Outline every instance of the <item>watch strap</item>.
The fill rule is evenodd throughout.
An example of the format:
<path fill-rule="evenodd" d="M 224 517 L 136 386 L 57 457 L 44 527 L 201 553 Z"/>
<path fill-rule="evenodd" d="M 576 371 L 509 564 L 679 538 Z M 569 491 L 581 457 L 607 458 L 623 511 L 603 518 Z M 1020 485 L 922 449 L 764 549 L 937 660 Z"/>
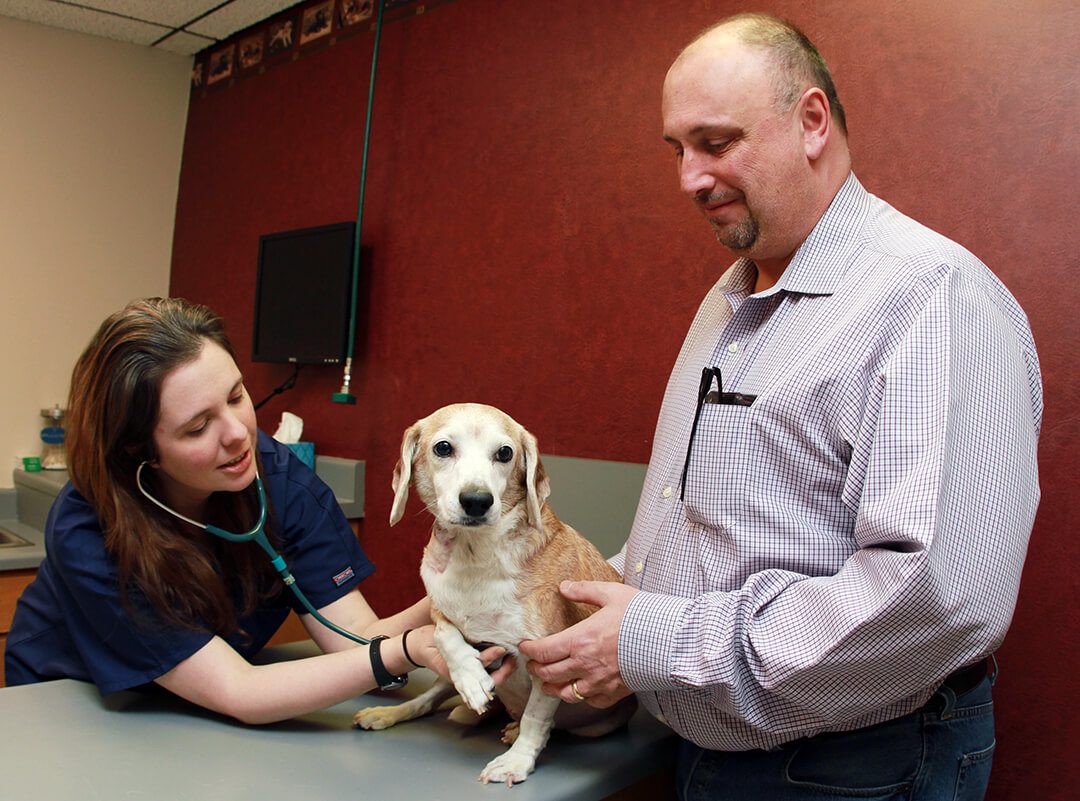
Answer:
<path fill-rule="evenodd" d="M 395 676 L 387 670 L 382 659 L 380 649 L 382 641 L 388 639 L 386 635 L 378 635 L 370 640 L 369 653 L 372 672 L 377 685 L 382 690 L 396 689 L 405 686 L 408 680 L 408 675 L 404 674 Z"/>

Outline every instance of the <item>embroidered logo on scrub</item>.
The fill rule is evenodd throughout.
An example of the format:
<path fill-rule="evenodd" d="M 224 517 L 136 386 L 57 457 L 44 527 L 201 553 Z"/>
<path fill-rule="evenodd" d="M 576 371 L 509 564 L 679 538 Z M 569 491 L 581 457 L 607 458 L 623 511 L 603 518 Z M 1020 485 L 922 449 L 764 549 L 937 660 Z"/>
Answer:
<path fill-rule="evenodd" d="M 354 576 L 353 568 L 351 566 L 332 577 L 334 584 L 339 587 Z"/>

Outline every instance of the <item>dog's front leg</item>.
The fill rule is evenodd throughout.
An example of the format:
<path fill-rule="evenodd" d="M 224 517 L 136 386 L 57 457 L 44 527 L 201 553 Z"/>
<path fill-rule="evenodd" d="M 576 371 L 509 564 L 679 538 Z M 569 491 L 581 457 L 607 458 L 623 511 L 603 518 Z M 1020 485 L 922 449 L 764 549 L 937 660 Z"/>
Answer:
<path fill-rule="evenodd" d="M 479 651 L 465 640 L 459 629 L 446 619 L 433 611 L 433 616 L 436 620 L 435 631 L 435 643 L 447 665 L 454 685 L 466 705 L 479 715 L 484 713 L 488 704 L 494 697 L 495 682 L 485 669 L 480 659 Z"/>
<path fill-rule="evenodd" d="M 553 726 L 554 717 L 561 700 L 543 693 L 541 681 L 533 677 L 531 691 L 519 724 L 517 738 L 510 749 L 487 765 L 478 778 L 483 782 L 505 782 L 509 785 L 524 781 L 533 770 L 538 756 L 545 746 Z"/>

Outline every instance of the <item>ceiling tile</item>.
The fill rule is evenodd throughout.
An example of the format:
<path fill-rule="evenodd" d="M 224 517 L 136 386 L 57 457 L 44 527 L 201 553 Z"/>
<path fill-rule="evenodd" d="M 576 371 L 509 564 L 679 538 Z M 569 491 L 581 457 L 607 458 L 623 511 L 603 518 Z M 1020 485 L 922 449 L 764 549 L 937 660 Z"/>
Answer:
<path fill-rule="evenodd" d="M 20 2 L 16 0 L 3 0 L 0 4 L 0 14 L 27 21 L 132 43 L 148 45 L 169 31 L 167 27 L 100 13 L 96 11 L 63 3 L 44 2 L 37 0 L 30 2 Z"/>
<path fill-rule="evenodd" d="M 158 23 L 172 27 L 177 27 L 207 12 L 221 4 L 225 0 L 169 0 L 165 2 L 158 0 L 78 0 L 78 6 L 105 11 L 150 22 Z"/>
<path fill-rule="evenodd" d="M 214 44 L 215 40 L 181 31 L 174 34 L 156 44 L 156 48 L 185 55 L 192 55 Z"/>
<path fill-rule="evenodd" d="M 187 54 L 196 52 L 243 29 L 257 24 L 285 9 L 297 5 L 296 0 L 133 0 L 0 0 L 0 15 L 127 42 L 149 45 L 167 35 L 169 31 L 206 15 L 187 29 L 192 35 L 180 33 L 168 37 L 156 46 L 169 51 Z"/>
<path fill-rule="evenodd" d="M 190 31 L 219 39 L 223 39 L 242 29 L 263 21 L 295 3 L 278 0 L 234 0 L 234 1 L 188 27 Z"/>

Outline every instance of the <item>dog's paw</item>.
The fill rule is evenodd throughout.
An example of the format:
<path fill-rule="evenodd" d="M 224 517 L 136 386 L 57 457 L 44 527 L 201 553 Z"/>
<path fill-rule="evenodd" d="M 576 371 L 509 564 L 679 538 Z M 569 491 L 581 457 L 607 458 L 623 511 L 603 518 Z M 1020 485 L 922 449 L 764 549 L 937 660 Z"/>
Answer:
<path fill-rule="evenodd" d="M 520 732 L 520 725 L 519 721 L 511 721 L 502 729 L 501 736 L 501 740 L 504 744 L 511 745 L 517 740 Z"/>
<path fill-rule="evenodd" d="M 465 705 L 479 715 L 483 715 L 487 708 L 488 704 L 494 697 L 495 682 L 493 678 L 482 669 L 471 671 L 464 675 L 454 675 L 454 685 Z"/>
<path fill-rule="evenodd" d="M 516 752 L 512 749 L 489 762 L 478 778 L 482 783 L 504 782 L 509 786 L 519 782 L 523 782 L 535 767 L 535 759 Z"/>
<path fill-rule="evenodd" d="M 361 709 L 353 716 L 353 727 L 368 730 L 380 730 L 388 728 L 402 721 L 397 706 L 374 706 Z"/>

